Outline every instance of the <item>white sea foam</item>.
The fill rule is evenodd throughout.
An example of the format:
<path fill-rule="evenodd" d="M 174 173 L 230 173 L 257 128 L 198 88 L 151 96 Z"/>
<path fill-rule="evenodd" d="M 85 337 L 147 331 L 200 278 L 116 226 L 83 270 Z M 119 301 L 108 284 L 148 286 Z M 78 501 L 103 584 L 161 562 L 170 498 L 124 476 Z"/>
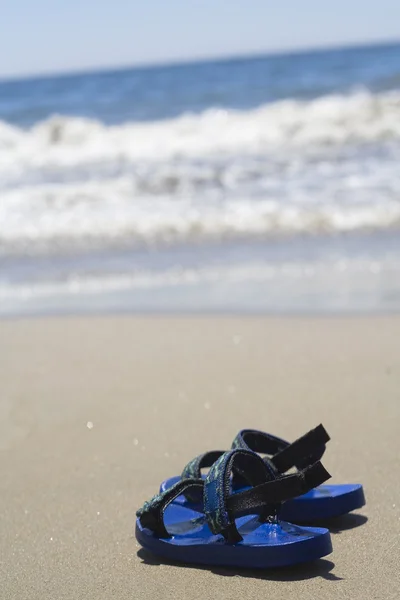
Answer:
<path fill-rule="evenodd" d="M 5 253 L 43 248 L 51 250 L 63 245 L 105 244 L 129 240 L 148 242 L 217 238 L 239 235 L 326 231 L 349 231 L 365 228 L 379 229 L 400 226 L 400 92 L 380 93 L 359 92 L 345 96 L 329 96 L 309 101 L 281 101 L 248 111 L 211 110 L 199 115 L 185 115 L 173 120 L 108 126 L 93 120 L 55 116 L 26 131 L 0 122 L 0 252 Z"/>

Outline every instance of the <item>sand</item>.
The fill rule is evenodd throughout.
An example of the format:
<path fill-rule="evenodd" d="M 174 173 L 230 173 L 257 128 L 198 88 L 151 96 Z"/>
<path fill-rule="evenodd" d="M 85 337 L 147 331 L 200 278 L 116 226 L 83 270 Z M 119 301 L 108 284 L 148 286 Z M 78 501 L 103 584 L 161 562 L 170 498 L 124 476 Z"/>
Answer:
<path fill-rule="evenodd" d="M 262 598 L 285 599 L 398 599 L 400 595 L 399 559 L 400 519 L 399 435 L 400 417 L 400 317 L 325 319 L 109 317 L 0 321 L 0 598 L 21 600 L 146 599 Z M 179 472 L 188 459 L 206 449 L 227 447 L 239 427 L 261 428 L 292 439 L 322 421 L 333 436 L 323 461 L 337 482 L 364 482 L 368 505 L 355 515 L 331 523 L 334 553 L 308 566 L 261 572 L 169 565 L 141 551 L 134 537 L 134 512 L 156 490 L 161 479 Z"/>

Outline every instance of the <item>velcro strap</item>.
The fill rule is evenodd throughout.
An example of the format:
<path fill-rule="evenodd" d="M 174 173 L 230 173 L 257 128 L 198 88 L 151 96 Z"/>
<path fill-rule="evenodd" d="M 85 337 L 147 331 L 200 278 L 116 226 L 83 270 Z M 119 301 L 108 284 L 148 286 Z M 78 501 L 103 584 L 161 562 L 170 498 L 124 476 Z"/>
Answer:
<path fill-rule="evenodd" d="M 280 473 L 284 473 L 292 467 L 303 468 L 319 460 L 323 455 L 326 448 L 325 444 L 329 441 L 330 437 L 322 424 L 321 424 L 281 450 L 271 458 L 271 461 Z"/>
<path fill-rule="evenodd" d="M 301 471 L 288 475 L 284 475 L 272 481 L 267 482 L 242 492 L 234 494 L 227 499 L 227 509 L 234 518 L 248 514 L 263 512 L 268 505 L 273 506 L 303 494 L 320 485 L 331 477 L 331 476 L 319 461 L 314 464 Z"/>

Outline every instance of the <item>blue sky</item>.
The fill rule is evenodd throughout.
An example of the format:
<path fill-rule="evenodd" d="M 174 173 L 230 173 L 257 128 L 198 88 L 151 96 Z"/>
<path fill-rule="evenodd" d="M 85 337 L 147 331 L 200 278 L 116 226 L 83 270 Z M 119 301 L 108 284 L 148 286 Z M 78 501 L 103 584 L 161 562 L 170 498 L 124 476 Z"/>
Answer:
<path fill-rule="evenodd" d="M 2 4 L 0 26 L 0 77 L 51 72 L 73 71 L 95 67 L 105 67 L 160 62 L 314 47 L 400 39 L 400 0 L 332 0 L 328 2 L 319 0 L 166 0 L 14 0 Z"/>

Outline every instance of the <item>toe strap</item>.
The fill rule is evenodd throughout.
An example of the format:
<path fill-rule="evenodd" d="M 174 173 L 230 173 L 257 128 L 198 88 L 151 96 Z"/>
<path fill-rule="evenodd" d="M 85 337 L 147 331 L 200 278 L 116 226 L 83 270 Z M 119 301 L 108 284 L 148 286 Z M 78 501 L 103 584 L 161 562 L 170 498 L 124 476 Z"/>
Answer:
<path fill-rule="evenodd" d="M 200 479 L 202 475 L 201 474 L 201 469 L 211 467 L 225 452 L 216 450 L 207 452 L 200 455 L 191 460 L 184 468 L 181 477 L 183 479 Z M 201 491 L 195 488 L 187 489 L 184 494 L 187 499 L 191 502 L 201 502 L 202 498 L 202 489 Z"/>
<path fill-rule="evenodd" d="M 182 472 L 181 478 L 186 479 L 190 478 L 191 479 L 195 478 L 196 479 L 201 478 L 201 469 L 211 467 L 216 461 L 219 458 L 224 454 L 224 451 L 210 451 L 200 455 L 190 461 L 185 467 Z"/>
<path fill-rule="evenodd" d="M 173 486 L 165 491 L 152 497 L 150 500 L 145 502 L 142 508 L 137 511 L 136 514 L 142 526 L 149 529 L 155 533 L 157 537 L 163 538 L 167 538 L 171 537 L 166 528 L 164 522 L 164 514 L 165 510 L 171 502 L 180 495 L 190 490 L 194 492 L 202 493 L 204 488 L 204 479 L 186 479 L 178 482 Z"/>
<path fill-rule="evenodd" d="M 242 539 L 235 525 L 235 515 L 228 509 L 228 499 L 232 493 L 232 482 L 231 477 L 232 473 L 235 469 L 239 470 L 249 486 L 258 486 L 276 478 L 275 470 L 265 463 L 261 457 L 249 450 L 235 449 L 225 453 L 213 464 L 206 478 L 204 492 L 204 511 L 211 531 L 215 534 L 222 534 L 229 543 L 237 543 Z"/>

